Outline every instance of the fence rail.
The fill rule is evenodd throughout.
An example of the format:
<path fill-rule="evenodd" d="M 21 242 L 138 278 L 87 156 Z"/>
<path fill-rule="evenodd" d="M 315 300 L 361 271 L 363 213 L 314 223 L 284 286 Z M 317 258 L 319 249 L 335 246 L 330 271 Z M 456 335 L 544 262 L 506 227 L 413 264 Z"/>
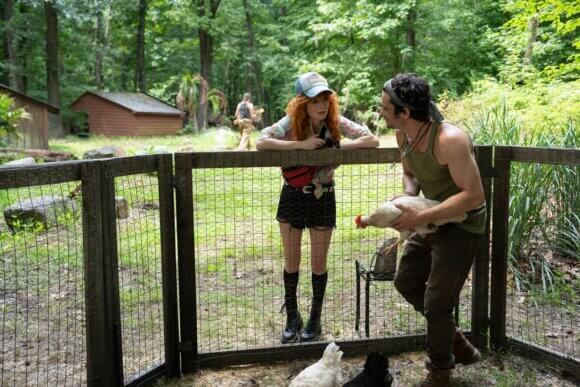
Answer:
<path fill-rule="evenodd" d="M 384 237 L 384 231 L 352 231 L 352 217 L 361 211 L 373 209 L 382 200 L 400 190 L 399 152 L 395 149 L 363 149 L 278 152 L 177 153 L 173 155 L 140 156 L 98 161 L 78 161 L 0 170 L 0 201 L 3 210 L 39 197 L 49 197 L 79 203 L 77 208 L 55 214 L 54 221 L 43 218 L 29 226 L 18 223 L 0 224 L 0 281 L 2 338 L 0 384 L 125 385 L 147 385 L 163 375 L 174 376 L 202 367 L 318 356 L 325 343 L 278 345 L 284 315 L 277 313 L 282 301 L 279 269 L 282 265 L 275 209 L 281 183 L 278 167 L 294 165 L 342 165 L 336 171 L 337 227 L 328 257 L 331 275 L 323 320 L 328 337 L 336 340 L 348 356 L 388 347 L 392 354 L 422 348 L 424 326 L 389 284 L 372 285 L 371 338 L 362 338 L 354 329 L 354 258 L 365 259 Z M 576 168 L 580 165 L 580 150 L 507 147 L 478 147 L 477 155 L 486 196 L 493 210 L 460 304 L 460 322 L 478 348 L 510 346 L 528 356 L 545 360 L 576 375 L 580 364 L 574 343 L 578 334 L 572 330 L 538 341 L 523 328 L 521 313 L 541 313 L 512 305 L 527 305 L 529 294 L 514 293 L 510 246 L 511 217 L 509 199 L 517 190 L 513 187 L 518 165 L 544 164 Z M 577 313 L 565 293 L 549 308 L 560 311 L 563 319 L 574 324 Z M 309 293 L 309 269 L 302 268 L 300 294 L 306 310 Z M 231 326 L 224 325 L 221 315 L 234 318 Z M 45 328 L 49 335 L 38 335 Z"/>

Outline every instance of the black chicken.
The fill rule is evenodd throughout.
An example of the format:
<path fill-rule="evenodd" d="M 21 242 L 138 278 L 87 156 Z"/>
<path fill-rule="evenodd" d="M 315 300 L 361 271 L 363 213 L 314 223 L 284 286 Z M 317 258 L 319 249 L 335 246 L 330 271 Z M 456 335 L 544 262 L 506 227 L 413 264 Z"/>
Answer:
<path fill-rule="evenodd" d="M 389 365 L 388 358 L 380 353 L 374 352 L 369 354 L 365 362 L 364 368 L 362 372 L 358 374 L 355 378 L 343 385 L 343 387 L 390 387 L 393 381 L 393 377 L 388 370 Z"/>

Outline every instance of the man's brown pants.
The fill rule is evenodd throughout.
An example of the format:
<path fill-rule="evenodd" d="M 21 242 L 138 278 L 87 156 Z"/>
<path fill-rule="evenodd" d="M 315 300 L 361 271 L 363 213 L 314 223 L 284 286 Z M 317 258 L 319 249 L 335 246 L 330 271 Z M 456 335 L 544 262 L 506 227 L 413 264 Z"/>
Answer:
<path fill-rule="evenodd" d="M 251 133 L 253 129 L 253 125 L 251 120 L 249 119 L 241 119 L 237 121 L 240 128 L 241 136 L 240 142 L 238 146 L 237 150 L 245 150 L 249 148 L 250 142 L 250 133 Z"/>
<path fill-rule="evenodd" d="M 427 321 L 427 340 L 428 354 L 434 367 L 442 369 L 453 367 L 454 363 L 452 348 L 455 330 L 455 324 L 453 316 L 453 309 L 457 304 L 460 292 L 469 272 L 474 259 L 476 245 L 480 236 L 463 230 L 452 224 L 441 226 L 438 231 L 424 237 L 414 234 L 407 242 L 397 272 L 395 280 L 395 287 L 408 302 L 412 304 L 415 309 L 423 314 Z"/>

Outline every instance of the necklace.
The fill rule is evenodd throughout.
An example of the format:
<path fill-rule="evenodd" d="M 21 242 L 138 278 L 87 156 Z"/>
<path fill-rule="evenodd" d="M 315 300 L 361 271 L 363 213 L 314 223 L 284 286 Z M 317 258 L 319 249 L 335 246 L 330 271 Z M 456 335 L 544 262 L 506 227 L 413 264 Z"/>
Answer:
<path fill-rule="evenodd" d="M 427 121 L 426 123 L 421 126 L 417 135 L 413 140 L 409 141 L 410 139 L 408 135 L 406 135 L 405 143 L 403 145 L 401 150 L 402 158 L 408 157 L 408 155 L 421 141 L 430 128 L 431 121 Z"/>

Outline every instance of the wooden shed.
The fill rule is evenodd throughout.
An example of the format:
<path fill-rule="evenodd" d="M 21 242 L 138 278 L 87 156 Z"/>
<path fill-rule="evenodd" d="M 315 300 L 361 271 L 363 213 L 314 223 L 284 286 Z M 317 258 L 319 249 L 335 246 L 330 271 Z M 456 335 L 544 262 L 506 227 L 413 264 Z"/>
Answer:
<path fill-rule="evenodd" d="M 48 149 L 49 125 L 50 114 L 59 115 L 60 109 L 56 107 L 21 93 L 5 85 L 0 84 L 0 92 L 8 95 L 15 100 L 15 108 L 24 108 L 30 116 L 30 119 L 22 119 L 16 124 L 21 135 L 21 139 L 16 141 L 17 145 L 25 148 Z"/>
<path fill-rule="evenodd" d="M 89 132 L 108 135 L 155 135 L 174 134 L 184 127 L 181 111 L 160 100 L 146 94 L 140 93 L 112 92 L 87 91 L 70 105 L 73 110 L 86 112 L 88 114 Z"/>

